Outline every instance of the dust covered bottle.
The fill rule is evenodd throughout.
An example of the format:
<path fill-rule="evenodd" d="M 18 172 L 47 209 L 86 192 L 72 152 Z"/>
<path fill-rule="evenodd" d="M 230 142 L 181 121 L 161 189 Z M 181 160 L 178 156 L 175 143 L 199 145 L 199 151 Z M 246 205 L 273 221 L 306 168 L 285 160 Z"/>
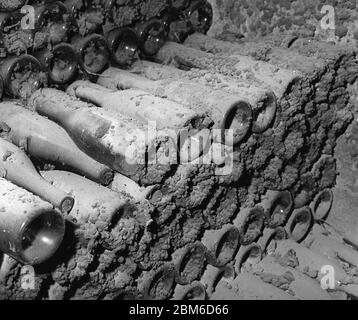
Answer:
<path fill-rule="evenodd" d="M 55 164 L 57 167 L 61 166 L 66 167 L 67 170 L 71 170 L 81 174 L 94 181 L 104 185 L 109 185 L 113 178 L 113 172 L 106 166 L 97 162 L 80 150 L 72 140 L 65 130 L 55 123 L 30 111 L 15 103 L 11 102 L 0 103 L 0 109 L 1 119 L 9 128 L 8 136 L 14 144 L 23 149 L 30 155 L 47 163 Z"/>
<path fill-rule="evenodd" d="M 40 198 L 0 177 L 0 204 L 1 208 L 0 217 L 0 251 L 10 256 L 16 260 L 24 264 L 33 265 L 43 263 L 54 255 L 61 244 L 65 230 L 65 223 L 63 217 L 58 211 L 54 210 L 51 204 L 40 199 Z"/>
<path fill-rule="evenodd" d="M 0 169 L 3 177 L 17 185 L 24 188 L 52 204 L 63 212 L 67 213 L 72 209 L 74 202 L 73 198 L 68 194 L 54 187 L 43 179 L 39 174 L 31 161 L 23 151 L 11 143 L 1 138 L 0 141 Z"/>

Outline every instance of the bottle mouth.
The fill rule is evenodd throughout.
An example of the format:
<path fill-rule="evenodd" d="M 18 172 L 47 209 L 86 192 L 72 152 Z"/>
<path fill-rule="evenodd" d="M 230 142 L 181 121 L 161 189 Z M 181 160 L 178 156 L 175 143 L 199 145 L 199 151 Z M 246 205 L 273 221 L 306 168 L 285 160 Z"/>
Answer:
<path fill-rule="evenodd" d="M 271 228 L 275 228 L 281 226 L 286 222 L 289 215 L 293 207 L 293 199 L 292 194 L 288 191 L 283 191 L 274 197 L 274 198 L 270 207 L 268 211 L 269 213 L 269 219 L 268 226 Z"/>
<path fill-rule="evenodd" d="M 324 190 L 319 194 L 314 202 L 313 209 L 313 213 L 315 221 L 316 220 L 322 220 L 326 219 L 332 207 L 333 201 L 333 193 L 331 190 L 327 189 L 325 190 Z"/>
<path fill-rule="evenodd" d="M 276 116 L 277 108 L 277 100 L 275 94 L 270 92 L 267 92 L 263 100 L 258 103 L 257 107 L 254 111 L 254 119 L 252 129 L 253 133 L 262 133 L 266 131 L 270 126 L 274 120 Z"/>
<path fill-rule="evenodd" d="M 78 68 L 78 61 L 76 53 L 72 46 L 69 44 L 63 43 L 55 46 L 52 51 L 48 60 L 46 61 L 49 77 L 52 82 L 56 84 L 63 85 L 70 82 L 75 76 L 77 72 Z"/>
<path fill-rule="evenodd" d="M 5 86 L 5 93 L 12 97 L 17 98 L 28 98 L 43 85 L 43 78 L 41 75 L 41 65 L 39 61 L 34 57 L 30 55 L 24 55 L 14 58 L 10 58 L 7 63 L 5 62 L 3 67 L 7 69 L 2 71 L 7 75 L 4 80 Z"/>
<path fill-rule="evenodd" d="M 261 241 L 261 248 L 263 252 L 272 253 L 275 249 L 275 242 L 277 241 L 281 241 L 287 239 L 287 235 L 286 231 L 283 227 L 279 227 L 274 229 L 270 229 L 269 232 L 268 236 L 263 240 L 265 241 Z"/>
<path fill-rule="evenodd" d="M 112 58 L 115 63 L 121 67 L 129 67 L 138 59 L 138 55 L 140 43 L 139 38 L 137 34 L 133 29 L 129 28 L 125 28 L 112 31 L 109 36 L 109 42 L 110 48 L 112 52 Z"/>
<path fill-rule="evenodd" d="M 4 81 L 2 77 L 0 75 L 0 101 L 2 100 L 4 92 Z"/>
<path fill-rule="evenodd" d="M 250 104 L 244 101 L 240 101 L 235 104 L 225 113 L 224 118 L 221 125 L 222 129 L 222 143 L 232 146 L 237 145 L 242 142 L 249 132 L 252 124 L 252 119 L 253 113 Z"/>
<path fill-rule="evenodd" d="M 287 225 L 287 231 L 290 238 L 295 241 L 299 243 L 303 240 L 310 230 L 312 225 L 312 213 L 309 207 L 301 209 L 297 210 L 299 211 L 294 212 Z"/>
<path fill-rule="evenodd" d="M 82 47 L 80 50 L 80 58 L 79 62 L 84 71 L 91 74 L 99 74 L 104 71 L 107 67 L 109 63 L 110 59 L 110 51 L 107 44 L 105 38 L 97 34 L 93 34 L 85 39 Z"/>
<path fill-rule="evenodd" d="M 243 268 L 244 264 L 255 264 L 259 262 L 262 258 L 262 250 L 261 248 L 258 244 L 254 243 L 247 246 L 245 246 L 241 247 L 235 259 L 235 269 L 236 273 L 240 273 L 242 268 Z"/>
<path fill-rule="evenodd" d="M 213 11 L 212 7 L 207 0 L 200 0 L 195 2 L 194 2 L 187 12 L 187 15 L 194 31 L 197 32 L 205 34 L 208 32 L 213 22 Z"/>
<path fill-rule="evenodd" d="M 165 28 L 164 24 L 159 20 L 155 19 L 155 20 L 150 21 L 145 25 L 143 29 L 140 33 L 141 49 L 143 53 L 147 56 L 152 56 L 156 55 L 165 43 L 166 39 L 166 35 Z"/>
<path fill-rule="evenodd" d="M 228 229 L 222 236 L 219 240 L 215 251 L 216 262 L 216 266 L 220 267 L 225 265 L 231 261 L 233 259 L 236 252 L 240 244 L 240 237 L 239 230 L 235 227 L 233 226 Z"/>
<path fill-rule="evenodd" d="M 189 284 L 193 281 L 199 277 L 203 269 L 206 258 L 206 250 L 205 246 L 200 243 L 195 243 L 187 248 L 184 253 L 178 264 L 177 273 L 178 277 L 177 282 L 183 285 Z"/>
<path fill-rule="evenodd" d="M 31 265 L 40 264 L 44 262 L 53 256 L 61 245 L 64 236 L 65 228 L 65 223 L 61 214 L 54 210 L 52 211 L 42 212 L 26 223 L 21 232 L 21 257 L 24 262 Z"/>

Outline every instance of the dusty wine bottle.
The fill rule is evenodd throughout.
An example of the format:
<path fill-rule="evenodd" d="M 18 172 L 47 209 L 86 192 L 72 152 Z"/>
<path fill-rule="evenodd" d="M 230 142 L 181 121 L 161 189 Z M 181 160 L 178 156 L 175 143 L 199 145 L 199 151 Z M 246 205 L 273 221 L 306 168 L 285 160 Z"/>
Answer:
<path fill-rule="evenodd" d="M 192 27 L 186 15 L 182 12 L 178 10 L 171 9 L 162 16 L 161 19 L 164 25 L 166 32 L 168 40 L 174 42 L 183 43 L 192 31 Z"/>
<path fill-rule="evenodd" d="M 29 0 L 13 0 L 11 1 L 1 1 L 0 4 L 0 11 L 6 12 L 11 11 L 13 11 L 20 8 L 25 5 L 28 1 Z"/>
<path fill-rule="evenodd" d="M 155 181 L 161 181 L 164 173 L 169 170 L 172 164 L 165 151 L 176 141 L 171 141 L 165 132 L 161 135 L 147 139 L 148 126 L 123 115 L 102 109 L 81 101 L 62 92 L 54 89 L 42 89 L 33 95 L 29 104 L 34 110 L 56 122 L 62 126 L 81 150 L 98 161 L 138 182 L 150 180 L 149 184 Z"/>
<path fill-rule="evenodd" d="M 27 99 L 34 92 L 44 85 L 46 82 L 46 76 L 42 73 L 41 69 L 41 65 L 39 61 L 34 57 L 28 54 L 17 57 L 9 57 L 3 60 L 0 66 L 0 74 L 4 80 L 5 86 L 5 94 L 11 97 Z"/>
<path fill-rule="evenodd" d="M 1 118 L 10 129 L 8 136 L 14 144 L 23 149 L 32 156 L 38 159 L 58 165 L 66 166 L 67 170 L 71 169 L 81 174 L 94 181 L 104 185 L 109 185 L 113 178 L 113 172 L 106 166 L 96 161 L 87 155 L 78 148 L 63 128 L 55 123 L 12 102 L 0 103 L 0 110 Z"/>
<path fill-rule="evenodd" d="M 0 213 L 0 251 L 12 257 L 16 260 L 24 264 L 31 265 L 41 264 L 53 256 L 61 244 L 65 230 L 65 223 L 63 217 L 58 211 L 54 210 L 51 204 L 42 200 L 26 190 L 16 186 L 3 178 L 0 178 L 0 205 L 2 209 Z"/>
<path fill-rule="evenodd" d="M 101 27 L 104 23 L 105 15 L 105 8 L 104 1 L 98 1 L 84 0 L 80 1 L 74 0 L 65 0 L 64 4 L 69 12 L 71 12 L 73 17 L 75 21 L 75 24 L 79 34 L 83 36 L 94 33 L 101 33 Z M 108 3 L 110 6 L 112 1 L 108 1 Z"/>
<path fill-rule="evenodd" d="M 151 57 L 157 54 L 160 49 L 164 44 L 166 39 L 166 34 L 164 25 L 161 20 L 157 19 L 152 19 L 145 22 L 136 25 L 136 29 L 139 35 L 139 38 L 141 42 L 141 50 L 144 55 Z"/>
<path fill-rule="evenodd" d="M 72 19 L 71 14 L 63 3 L 59 1 L 56 1 L 49 3 L 41 5 L 41 4 L 34 6 L 35 14 L 35 26 L 34 49 L 37 50 L 44 47 L 49 44 L 54 45 L 63 42 L 67 42 L 69 34 L 71 30 L 72 23 Z"/>
<path fill-rule="evenodd" d="M 60 85 L 64 85 L 72 81 L 76 75 L 78 70 L 78 64 L 77 55 L 72 45 L 65 43 L 59 43 L 51 49 L 44 49 L 34 53 L 34 55 L 39 61 L 46 72 L 48 76 L 50 82 L 56 84 Z"/>
<path fill-rule="evenodd" d="M 29 191 L 52 204 L 63 212 L 68 213 L 72 208 L 75 200 L 68 194 L 54 187 L 43 179 L 39 174 L 31 161 L 23 151 L 11 143 L 1 138 L 0 139 L 0 167 L 2 170 L 2 177 Z"/>
<path fill-rule="evenodd" d="M 130 203 L 128 199 L 124 196 L 105 187 L 99 185 L 87 179 L 72 173 L 63 171 L 52 170 L 50 171 L 42 171 L 41 173 L 44 178 L 55 187 L 67 192 L 71 192 L 75 200 L 75 205 L 69 214 L 76 224 L 83 224 L 89 221 L 96 221 L 96 227 L 99 232 L 106 232 L 111 225 L 122 217 L 131 213 L 135 210 L 134 205 Z"/>
<path fill-rule="evenodd" d="M 14 54 L 18 55 L 26 52 L 33 46 L 34 33 L 30 26 L 27 29 L 27 26 L 23 28 L 21 25 L 21 21 L 23 17 L 19 10 L 14 12 L 0 12 L 0 33 L 2 36 L 3 47 L 2 49 L 5 54 Z"/>
<path fill-rule="evenodd" d="M 206 118 L 205 112 L 199 113 L 180 104 L 170 100 L 159 97 L 138 89 L 114 90 L 86 81 L 77 81 L 70 86 L 67 91 L 69 94 L 73 94 L 78 98 L 92 103 L 105 109 L 115 111 L 137 119 L 138 120 L 144 122 L 151 120 L 156 122 L 159 129 L 168 128 L 172 128 L 179 129 L 191 126 L 195 129 L 200 129 L 204 128 L 211 123 L 211 120 Z"/>
<path fill-rule="evenodd" d="M 189 7 L 185 12 L 189 19 L 192 26 L 195 31 L 201 33 L 206 34 L 210 28 L 212 24 L 213 20 L 213 11 L 211 6 L 209 2 L 205 0 L 194 0 Z"/>
<path fill-rule="evenodd" d="M 83 71 L 90 75 L 96 75 L 104 71 L 107 67 L 109 63 L 111 56 L 107 41 L 102 35 L 98 34 L 92 34 L 85 37 L 76 36 L 72 38 L 71 42 L 76 50 L 78 56 L 78 60 L 81 67 Z"/>
<path fill-rule="evenodd" d="M 117 28 L 109 32 L 107 36 L 107 40 L 112 54 L 112 59 L 115 64 L 123 68 L 127 68 L 131 66 L 139 57 L 139 49 L 140 43 L 139 38 L 137 34 L 134 29 L 126 27 L 128 28 Z"/>
<path fill-rule="evenodd" d="M 252 120 L 253 114 L 251 106 L 246 100 L 238 95 L 229 94 L 223 91 L 213 89 L 207 86 L 197 85 L 193 85 L 193 82 L 186 80 L 163 80 L 151 81 L 139 75 L 126 71 L 114 68 L 108 68 L 98 80 L 98 84 L 113 90 L 118 89 L 137 89 L 149 92 L 156 96 L 164 96 L 173 101 L 179 103 L 185 107 L 189 108 L 198 114 L 203 114 L 207 113 L 214 122 L 214 128 L 222 130 L 219 143 L 224 143 L 228 145 L 238 145 L 248 134 L 252 126 Z M 229 134 L 230 128 L 233 132 L 233 139 Z M 157 107 L 157 102 L 154 107 Z"/>
<path fill-rule="evenodd" d="M 173 134 L 178 135 L 180 139 L 181 160 L 185 161 L 194 160 L 201 156 L 211 143 L 211 133 L 209 129 L 212 124 L 211 118 L 207 116 L 206 110 L 203 111 L 185 107 L 178 103 L 151 94 L 141 90 L 131 89 L 118 91 L 109 89 L 86 81 L 77 81 L 67 88 L 68 93 L 84 100 L 90 102 L 107 110 L 117 112 L 137 120 L 142 123 L 146 124 L 150 121 L 155 125 L 157 130 L 171 130 Z M 186 148 L 190 148 L 190 152 L 186 152 Z"/>
<path fill-rule="evenodd" d="M 283 96 L 291 86 L 299 82 L 304 76 L 298 71 L 289 69 L 281 68 L 267 62 L 255 60 L 252 56 L 238 55 L 228 57 L 216 55 L 199 50 L 193 49 L 177 43 L 171 42 L 166 42 L 157 53 L 154 59 L 158 62 L 166 64 L 174 63 L 184 70 L 195 68 L 210 71 L 232 77 L 233 79 L 247 82 L 247 74 L 250 74 L 250 80 L 257 85 L 270 90 L 279 98 Z"/>

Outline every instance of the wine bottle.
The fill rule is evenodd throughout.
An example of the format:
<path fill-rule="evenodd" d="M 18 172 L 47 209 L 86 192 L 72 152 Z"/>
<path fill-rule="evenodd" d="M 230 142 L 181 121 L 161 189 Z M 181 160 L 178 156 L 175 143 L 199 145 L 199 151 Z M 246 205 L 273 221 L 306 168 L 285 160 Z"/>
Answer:
<path fill-rule="evenodd" d="M 135 62 L 131 70 L 135 74 L 130 77 L 137 80 L 130 83 L 128 74 L 128 85 L 137 85 L 139 89 L 148 90 L 152 89 L 152 86 L 142 87 L 143 83 L 139 81 L 140 75 L 150 80 L 161 82 L 156 82 L 160 87 L 156 90 L 160 92 L 164 90 L 168 98 L 172 100 L 180 99 L 181 103 L 185 104 L 184 101 L 188 101 L 192 103 L 197 100 L 200 104 L 212 106 L 213 110 L 221 110 L 220 106 L 222 101 L 233 99 L 246 101 L 250 103 L 253 113 L 252 126 L 251 130 L 255 133 L 263 133 L 271 126 L 276 117 L 278 104 L 276 96 L 271 90 L 263 88 L 253 83 L 223 75 L 219 73 L 206 70 L 203 72 L 190 72 L 148 61 Z M 103 73 L 110 74 L 112 78 L 108 79 L 102 78 L 98 80 L 98 83 L 109 88 L 115 88 L 120 79 L 125 77 L 126 73 L 110 68 Z M 187 90 L 181 90 L 182 85 L 192 91 L 194 95 L 192 99 L 188 99 L 186 95 Z M 213 104 L 212 99 L 218 99 L 218 95 L 224 96 L 224 98 L 220 98 L 218 104 Z M 178 85 L 181 89 L 174 90 Z M 117 77 L 116 72 L 120 74 Z M 194 87 L 199 90 L 193 90 Z M 198 92 L 206 92 L 201 94 Z M 223 123 L 221 119 L 219 123 Z"/>
<path fill-rule="evenodd" d="M 67 213 L 72 209 L 75 200 L 68 194 L 54 187 L 43 179 L 39 174 L 31 161 L 23 151 L 11 143 L 1 138 L 0 139 L 0 167 L 2 170 L 2 176 L 13 183 L 29 191 L 54 205 L 55 207 L 59 208 L 62 212 Z"/>
<path fill-rule="evenodd" d="M 115 111 L 137 119 L 140 122 L 155 121 L 159 129 L 168 128 L 181 129 L 189 126 L 195 129 L 202 129 L 206 124 L 210 124 L 211 120 L 206 118 L 205 112 L 197 112 L 176 102 L 156 96 L 142 90 L 134 89 L 118 90 L 114 90 L 86 81 L 77 81 L 68 88 L 67 92 L 73 94 L 78 98 L 92 103 L 105 109 Z"/>
<path fill-rule="evenodd" d="M 127 68 L 131 66 L 139 57 L 139 47 L 140 45 L 138 36 L 134 29 L 126 27 L 127 28 L 117 28 L 110 31 L 107 36 L 107 40 L 112 54 L 112 59 L 115 64 L 123 68 Z"/>
<path fill-rule="evenodd" d="M 9 57 L 3 60 L 0 66 L 0 76 L 4 79 L 5 87 L 5 94 L 11 97 L 27 99 L 34 92 L 44 85 L 46 81 L 46 77 L 41 71 L 41 65 L 39 61 L 34 57 L 28 54 L 17 57 Z"/>
<path fill-rule="evenodd" d="M 31 30 L 31 25 L 22 27 L 21 22 L 23 15 L 18 11 L 13 12 L 0 12 L 0 30 L 2 41 L 3 48 L 2 49 L 2 54 L 14 54 L 19 55 L 26 52 L 33 47 L 34 33 L 32 29 Z"/>
<path fill-rule="evenodd" d="M 101 33 L 101 28 L 104 23 L 106 12 L 106 7 L 108 8 L 112 5 L 113 7 L 112 1 L 108 1 L 108 7 L 101 1 L 81 0 L 83 1 L 69 0 L 65 0 L 64 4 L 68 10 L 72 13 L 78 33 L 82 36 L 94 33 Z"/>
<path fill-rule="evenodd" d="M 206 34 L 210 28 L 212 24 L 213 20 L 213 10 L 209 2 L 205 0 L 193 0 L 189 7 L 185 12 L 189 19 L 192 26 L 195 31 L 201 33 Z"/>
<path fill-rule="evenodd" d="M 47 73 L 50 82 L 56 84 L 60 85 L 64 85 L 71 82 L 76 75 L 78 70 L 78 64 L 77 55 L 74 49 L 70 44 L 64 43 L 59 43 L 51 49 L 44 49 L 34 53 L 35 57 L 39 60 L 43 68 Z"/>
<path fill-rule="evenodd" d="M 53 256 L 61 244 L 65 230 L 65 223 L 63 217 L 58 211 L 54 210 L 51 204 L 40 199 L 40 198 L 0 177 L 0 204 L 1 208 L 0 217 L 0 251 L 10 256 L 16 260 L 24 264 L 31 265 L 41 264 Z"/>
<path fill-rule="evenodd" d="M 135 208 L 126 197 L 105 187 L 99 185 L 87 179 L 72 173 L 63 171 L 52 170 L 50 171 L 42 171 L 41 173 L 44 178 L 55 187 L 71 193 L 76 201 L 73 209 L 70 214 L 71 218 L 78 224 L 82 224 L 95 219 L 98 230 L 103 231 L 107 230 L 111 225 L 113 221 L 118 219 L 133 212 Z"/>
<path fill-rule="evenodd" d="M 0 6 L 0 11 L 5 12 L 10 12 L 20 8 L 26 4 L 28 0 L 17 0 L 15 1 L 1 1 Z"/>
<path fill-rule="evenodd" d="M 106 69 L 109 64 L 111 55 L 106 39 L 102 35 L 96 34 L 92 34 L 86 37 L 74 36 L 71 41 L 72 44 L 76 50 L 78 57 L 80 66 L 84 72 L 90 75 L 96 75 L 102 72 Z"/>
<path fill-rule="evenodd" d="M 35 93 L 31 99 L 30 106 L 40 114 L 46 116 L 61 125 L 68 133 L 80 149 L 96 160 L 138 182 L 146 181 L 151 184 L 155 181 L 162 181 L 164 173 L 170 170 L 172 163 L 164 151 L 170 149 L 172 142 L 167 135 L 147 138 L 148 126 L 118 113 L 110 112 L 78 100 L 61 91 L 53 89 L 44 89 Z"/>
<path fill-rule="evenodd" d="M 220 267 L 224 266 L 231 261 L 234 257 L 237 251 L 240 246 L 240 232 L 234 225 L 228 224 L 223 227 L 219 230 L 207 230 L 204 235 L 201 241 L 208 250 L 207 260 L 209 264 L 216 267 Z"/>
<path fill-rule="evenodd" d="M 145 125 L 150 121 L 154 124 L 158 130 L 172 130 L 173 135 L 178 135 L 180 139 L 180 152 L 181 160 L 186 162 L 190 160 L 194 160 L 201 156 L 211 143 L 211 136 L 209 128 L 213 121 L 207 116 L 207 111 L 196 108 L 187 108 L 178 103 L 156 96 L 150 94 L 141 90 L 130 89 L 121 91 L 108 89 L 99 85 L 84 81 L 79 81 L 74 83 L 68 88 L 67 92 L 83 100 L 91 102 L 107 110 L 120 113 L 137 120 Z"/>
<path fill-rule="evenodd" d="M 136 27 L 137 32 L 138 32 L 141 43 L 141 49 L 142 53 L 146 56 L 151 57 L 157 54 L 157 53 L 164 44 L 166 39 L 166 34 L 164 25 L 161 20 L 157 19 L 152 19 L 143 23 L 137 24 Z"/>
<path fill-rule="evenodd" d="M 167 35 L 167 40 L 179 43 L 183 43 L 192 31 L 192 27 L 186 15 L 180 11 L 175 9 L 171 9 L 162 16 L 161 19 L 163 22 Z"/>
<path fill-rule="evenodd" d="M 35 15 L 35 28 L 34 49 L 37 50 L 40 48 L 46 47 L 49 44 L 54 45 L 59 43 L 68 41 L 69 32 L 71 31 L 72 21 L 71 14 L 63 3 L 59 1 L 55 1 L 50 3 L 44 4 L 34 5 Z"/>
<path fill-rule="evenodd" d="M 14 144 L 23 149 L 32 156 L 39 159 L 56 164 L 62 165 L 79 173 L 94 181 L 104 185 L 110 184 L 113 178 L 113 172 L 106 166 L 99 163 L 87 155 L 78 148 L 63 128 L 62 128 L 55 123 L 12 102 L 0 103 L 0 110 L 1 120 L 9 126 L 10 130 L 8 136 Z"/>
<path fill-rule="evenodd" d="M 156 96 L 163 96 L 184 106 L 190 109 L 198 114 L 203 114 L 207 113 L 214 122 L 214 128 L 223 131 L 219 143 L 225 143 L 229 145 L 238 145 L 248 134 L 252 126 L 252 120 L 253 116 L 251 106 L 245 98 L 218 90 L 214 90 L 208 86 L 197 85 L 190 81 L 186 80 L 162 80 L 152 81 L 131 72 L 114 68 L 108 68 L 98 80 L 98 84 L 113 90 L 116 89 L 128 89 L 116 94 L 118 95 L 118 101 L 123 101 L 121 97 L 130 89 L 137 89 L 149 92 Z M 233 130 L 233 140 L 228 133 L 229 128 Z M 92 96 L 100 96 L 93 93 Z M 158 103 L 152 105 L 157 107 Z M 158 107 L 158 112 L 162 112 Z M 178 116 L 182 113 L 177 112 Z M 175 110 L 170 107 L 169 110 Z"/>
<path fill-rule="evenodd" d="M 170 0 L 170 8 L 172 8 L 179 11 L 179 10 L 183 10 L 188 8 L 190 4 L 191 1 L 189 0 Z"/>

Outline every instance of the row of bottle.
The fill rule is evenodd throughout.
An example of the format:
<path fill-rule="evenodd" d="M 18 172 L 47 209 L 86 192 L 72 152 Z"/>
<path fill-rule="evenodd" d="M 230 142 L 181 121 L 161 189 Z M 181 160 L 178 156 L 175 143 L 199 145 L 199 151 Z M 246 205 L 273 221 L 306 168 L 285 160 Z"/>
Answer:
<path fill-rule="evenodd" d="M 173 41 L 183 41 L 191 32 L 206 32 L 212 24 L 210 5 L 203 0 L 191 2 L 186 12 L 181 12 L 172 7 L 161 17 L 146 21 L 123 26 L 113 26 L 102 28 L 102 22 L 91 32 L 84 34 L 80 32 L 74 17 L 79 9 L 75 7 L 78 2 L 72 4 L 65 2 L 56 1 L 43 5 L 35 4 L 33 8 L 34 21 L 25 19 L 24 14 L 20 11 L 0 13 L 0 25 L 3 50 L 2 55 L 41 51 L 49 45 L 53 46 L 60 43 L 69 42 L 76 44 L 81 38 L 87 38 L 90 34 L 105 35 L 113 49 L 120 42 L 121 50 L 113 50 L 115 62 L 117 59 L 120 65 L 127 66 L 133 58 L 133 50 L 142 52 L 144 56 L 153 56 L 168 38 Z M 185 29 L 173 29 L 173 23 L 183 23 L 189 26 Z M 202 18 L 204 7 L 209 6 L 208 13 Z M 205 24 L 204 29 L 200 24 L 204 18 Z M 193 20 L 192 16 L 199 17 L 197 22 Z"/>
<path fill-rule="evenodd" d="M 291 300 L 293 299 L 328 300 L 350 296 L 358 297 L 357 276 L 347 270 L 345 264 L 349 263 L 351 270 L 358 266 L 358 253 L 352 244 L 345 242 L 343 238 L 326 230 L 321 224 L 327 217 L 332 206 L 333 194 L 331 190 L 323 190 L 316 197 L 310 206 L 292 210 L 293 206 L 292 196 L 287 192 L 271 194 L 263 202 L 262 207 L 256 207 L 241 214 L 240 220 L 215 231 L 206 231 L 202 240 L 184 247 L 173 253 L 171 262 L 154 271 L 144 273 L 138 280 L 138 290 L 134 298 L 141 296 L 145 299 L 166 299 L 171 297 L 176 300 L 189 300 L 222 299 L 226 300 L 267 299 Z M 331 266 L 335 278 L 332 282 L 322 281 Z M 273 213 L 269 219 L 266 214 L 266 222 L 263 207 L 271 202 L 265 213 Z M 119 299 L 126 298 L 126 291 L 117 295 Z M 279 215 L 279 220 L 273 217 Z M 283 213 L 286 218 L 281 218 Z"/>

